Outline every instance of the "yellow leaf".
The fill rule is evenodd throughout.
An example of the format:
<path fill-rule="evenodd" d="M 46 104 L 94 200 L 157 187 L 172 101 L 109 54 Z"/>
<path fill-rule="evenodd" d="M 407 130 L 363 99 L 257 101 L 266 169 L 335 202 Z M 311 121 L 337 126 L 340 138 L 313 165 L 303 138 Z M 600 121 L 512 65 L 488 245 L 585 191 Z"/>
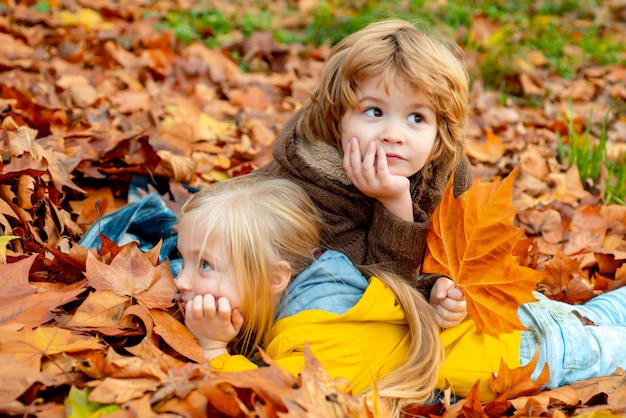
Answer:
<path fill-rule="evenodd" d="M 532 294 L 542 274 L 530 268 L 519 265 L 512 251 L 522 235 L 522 230 L 513 225 L 512 220 L 517 210 L 512 204 L 512 184 L 518 169 L 517 167 L 506 179 L 490 183 L 477 182 L 458 199 L 454 199 L 450 179 L 441 203 L 432 214 L 432 221 L 427 240 L 427 249 L 423 268 L 424 272 L 438 272 L 450 277 L 463 292 L 467 300 L 468 315 L 474 320 L 478 332 L 484 331 L 488 334 L 496 337 L 501 333 L 507 333 L 517 329 L 525 329 L 517 315 L 517 308 L 524 303 L 536 300 Z"/>
<path fill-rule="evenodd" d="M 6 235 L 4 236 L 0 236 L 0 263 L 6 263 L 6 251 L 8 243 L 12 240 L 16 238 L 19 238 L 19 236 L 11 235 Z"/>
<path fill-rule="evenodd" d="M 87 29 L 99 27 L 102 22 L 102 16 L 97 12 L 92 9 L 83 8 L 75 12 L 65 11 L 60 11 L 53 14 L 54 17 L 60 20 L 62 26 L 69 26 L 80 25 Z"/>
<path fill-rule="evenodd" d="M 221 121 L 211 117 L 204 113 L 200 113 L 197 123 L 198 127 L 200 131 L 207 130 L 218 136 L 231 136 L 235 134 L 237 128 L 235 123 L 231 121 Z"/>

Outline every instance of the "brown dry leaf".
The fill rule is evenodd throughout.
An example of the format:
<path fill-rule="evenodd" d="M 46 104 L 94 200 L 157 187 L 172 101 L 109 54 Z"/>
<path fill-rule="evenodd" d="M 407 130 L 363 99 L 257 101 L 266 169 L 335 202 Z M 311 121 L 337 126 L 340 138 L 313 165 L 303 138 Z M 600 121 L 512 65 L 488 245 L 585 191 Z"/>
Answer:
<path fill-rule="evenodd" d="M 576 203 L 583 199 L 590 197 L 590 193 L 585 190 L 580 178 L 578 167 L 575 164 L 564 173 L 550 173 L 544 180 L 552 186 L 551 196 L 545 200 L 557 200 L 569 203 Z"/>
<path fill-rule="evenodd" d="M 617 390 L 623 391 L 626 386 L 626 375 L 621 368 L 611 375 L 579 381 L 572 384 L 530 396 L 522 396 L 511 400 L 512 405 L 519 411 L 523 411 L 526 404 L 531 400 L 537 404 L 545 408 L 556 402 L 560 402 L 565 405 L 584 405 L 592 398 L 601 393 L 609 394 L 609 396 Z"/>
<path fill-rule="evenodd" d="M 251 405 L 259 416 L 277 416 L 277 412 L 287 412 L 284 399 L 289 397 L 290 392 L 297 389 L 296 378 L 276 364 L 265 355 L 264 360 L 269 363 L 269 367 L 262 367 L 254 370 L 239 372 L 211 373 L 206 375 L 198 387 L 199 392 L 205 396 L 214 410 L 223 413 L 238 413 L 226 416 L 240 416 L 237 409 L 244 405 Z M 249 401 L 254 398 L 254 402 Z"/>
<path fill-rule="evenodd" d="M 52 178 L 52 180 L 57 190 L 61 191 L 63 186 L 66 186 L 82 193 L 86 192 L 71 180 L 71 173 L 81 161 L 81 158 L 71 157 L 57 151 L 43 147 L 35 142 L 37 131 L 26 127 L 22 127 L 17 130 L 16 136 L 11 140 L 11 154 L 14 156 L 19 156 L 26 152 L 31 154 L 35 160 L 40 162 L 45 160 L 46 166 Z"/>
<path fill-rule="evenodd" d="M 539 283 L 539 290 L 551 299 L 562 301 L 573 304 L 584 302 L 595 296 L 592 285 L 588 280 L 578 261 L 568 256 L 558 249 L 555 256 L 545 264 L 544 270 L 544 274 Z"/>
<path fill-rule="evenodd" d="M 89 393 L 88 400 L 91 402 L 95 402 L 103 404 L 122 404 L 131 400 L 140 398 L 149 392 L 153 392 L 157 390 L 159 386 L 159 380 L 148 378 L 117 378 L 107 377 L 100 382 L 96 381 L 89 382 L 88 385 L 95 388 Z"/>
<path fill-rule="evenodd" d="M 76 222 L 84 231 L 101 216 L 112 212 L 118 209 L 110 187 L 103 187 L 90 193 L 84 200 L 78 201 L 73 201 L 69 202 L 73 212 L 79 215 Z"/>
<path fill-rule="evenodd" d="M 91 292 L 78 308 L 67 323 L 63 324 L 63 327 L 79 330 L 95 330 L 105 335 L 119 335 L 125 333 L 124 326 L 121 322 L 124 313 L 130 304 L 130 298 L 127 296 L 120 296 L 109 290 L 96 290 Z"/>
<path fill-rule="evenodd" d="M 183 368 L 187 364 L 193 364 L 191 363 L 185 363 L 165 353 L 154 344 L 153 339 L 143 338 L 140 343 L 131 347 L 125 347 L 126 351 L 145 360 L 154 362 L 160 365 L 161 369 L 170 371 L 171 373 L 173 369 Z"/>
<path fill-rule="evenodd" d="M 23 59 L 31 58 L 36 51 L 21 40 L 7 34 L 1 32 L 0 37 L 0 42 L 3 46 L 3 47 L 0 53 L 0 61 L 7 62 Z"/>
<path fill-rule="evenodd" d="M 479 381 L 477 381 L 471 389 L 467 397 L 462 401 L 462 405 L 458 416 L 466 417 L 471 418 L 488 418 L 488 415 L 486 414 L 479 395 Z"/>
<path fill-rule="evenodd" d="M 202 349 L 193 335 L 186 327 L 167 312 L 157 309 L 150 309 L 149 313 L 154 321 L 154 333 L 158 334 L 165 342 L 182 355 L 194 361 L 199 362 L 204 361 L 204 355 Z"/>
<path fill-rule="evenodd" d="M 32 255 L 18 261 L 7 264 L 0 264 L 0 324 L 13 323 L 35 326 L 46 323 L 54 317 L 52 310 L 75 299 L 81 293 L 86 289 L 82 287 L 63 286 L 56 290 L 49 290 L 38 294 L 37 289 L 29 284 L 29 272 L 37 256 Z"/>
<path fill-rule="evenodd" d="M 26 328 L 15 330 L 7 331 L 7 326 L 0 326 L 0 353 L 11 357 L 28 365 L 35 371 L 39 371 L 41 367 L 41 357 L 56 354 L 78 352 L 88 350 L 102 350 L 104 347 L 101 340 L 97 337 L 77 334 L 70 330 L 52 326 L 42 326 L 34 329 Z"/>
<path fill-rule="evenodd" d="M 103 371 L 108 377 L 121 378 L 154 378 L 162 383 L 168 381 L 167 369 L 163 370 L 160 366 L 158 362 L 149 361 L 137 356 L 125 356 L 118 354 L 114 349 L 109 348 L 106 358 L 106 363 L 104 364 Z"/>
<path fill-rule="evenodd" d="M 34 383 L 38 381 L 48 381 L 37 370 L 33 370 L 29 365 L 18 360 L 11 356 L 0 353 L 0 369 L 2 372 L 0 375 L 0 405 L 5 406 L 16 400 L 20 396 Z"/>
<path fill-rule="evenodd" d="M 486 134 L 485 142 L 479 143 L 469 143 L 466 149 L 466 154 L 470 157 L 482 162 L 491 163 L 495 163 L 501 159 L 505 151 L 504 145 L 500 137 L 492 131 L 490 129 Z"/>
<path fill-rule="evenodd" d="M 568 255 L 580 253 L 584 250 L 602 246 L 608 228 L 610 224 L 608 220 L 603 217 L 601 213 L 601 207 L 586 205 L 579 208 L 575 211 L 569 226 L 569 239 L 563 247 L 563 252 Z"/>
<path fill-rule="evenodd" d="M 549 366 L 545 364 L 539 377 L 535 382 L 531 377 L 537 365 L 540 353 L 536 351 L 532 359 L 527 365 L 514 369 L 510 369 L 502 359 L 497 377 L 489 383 L 494 392 L 498 394 L 495 402 L 527 395 L 536 392 L 549 381 Z"/>
<path fill-rule="evenodd" d="M 378 416 L 383 417 L 392 415 L 384 404 L 375 399 L 373 403 L 377 408 L 373 412 L 368 409 L 363 399 L 350 396 L 340 389 L 342 383 L 341 379 L 332 379 L 312 353 L 306 344 L 304 348 L 305 365 L 301 372 L 301 390 L 293 391 L 291 396 L 285 397 L 295 404 L 300 408 L 297 414 L 293 405 L 289 409 L 290 416 L 315 417 L 325 417 L 336 416 L 339 410 L 342 417 L 369 417 Z M 372 396 L 376 397 L 376 391 L 374 387 Z"/>
<path fill-rule="evenodd" d="M 129 243 L 121 248 L 120 252 L 114 257 L 108 265 L 100 261 L 90 251 L 87 258 L 85 274 L 89 284 L 95 289 L 110 290 L 121 296 L 132 296 L 149 308 L 167 308 L 172 306 L 175 295 L 174 282 L 168 261 L 155 267 L 148 257 L 138 249 L 136 243 Z"/>
<path fill-rule="evenodd" d="M 453 279 L 466 296 L 468 315 L 476 322 L 477 330 L 496 337 L 500 334 L 524 328 L 517 315 L 518 306 L 536 299 L 531 295 L 542 273 L 519 265 L 512 251 L 522 235 L 522 230 L 513 226 L 512 220 L 516 210 L 512 203 L 512 183 L 518 169 L 516 168 L 506 179 L 485 184 L 478 182 L 456 200 L 453 196 L 450 179 L 441 203 L 434 211 L 427 241 L 427 250 L 423 267 L 424 272 L 439 272 Z"/>

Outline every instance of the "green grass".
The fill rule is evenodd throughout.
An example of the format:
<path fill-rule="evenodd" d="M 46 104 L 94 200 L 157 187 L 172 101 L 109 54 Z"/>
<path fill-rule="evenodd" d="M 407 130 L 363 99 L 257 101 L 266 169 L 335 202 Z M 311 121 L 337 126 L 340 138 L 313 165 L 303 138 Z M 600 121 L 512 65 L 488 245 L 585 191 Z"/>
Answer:
<path fill-rule="evenodd" d="M 572 78 L 580 68 L 592 65 L 608 65 L 625 61 L 625 45 L 613 35 L 606 33 L 601 26 L 590 23 L 602 4 L 601 0 L 557 0 L 548 2 L 487 0 L 449 1 L 438 7 L 426 0 L 392 0 L 384 2 L 368 0 L 322 0 L 305 16 L 301 16 L 302 28 L 281 28 L 281 21 L 290 16 L 298 16 L 298 9 L 283 8 L 280 13 L 270 13 L 261 2 L 251 3 L 245 14 L 227 15 L 209 8 L 201 2 L 191 9 L 173 11 L 162 17 L 161 28 L 170 28 L 181 41 L 202 40 L 210 47 L 217 47 L 228 38 L 231 31 L 238 30 L 248 37 L 256 30 L 272 30 L 277 42 L 309 44 L 318 46 L 324 43 L 334 44 L 347 35 L 376 20 L 391 17 L 401 17 L 448 34 L 467 49 L 482 54 L 479 62 L 481 79 L 489 89 L 507 91 L 507 79 L 533 66 L 527 61 L 530 51 L 538 51 L 543 54 L 550 69 L 562 77 Z M 473 37 L 474 22 L 477 15 L 484 16 L 498 28 L 485 42 L 480 42 Z"/>
<path fill-rule="evenodd" d="M 593 138 L 591 134 L 591 114 L 584 132 L 577 133 L 574 128 L 573 119 L 569 122 L 567 143 L 558 134 L 558 149 L 561 162 L 565 163 L 568 167 L 577 166 L 583 184 L 592 184 L 597 190 L 604 190 L 602 196 L 604 203 L 626 205 L 626 155 L 622 155 L 615 160 L 609 159 L 607 151 L 607 143 L 608 139 L 606 129 L 607 118 L 604 119 L 599 138 Z"/>

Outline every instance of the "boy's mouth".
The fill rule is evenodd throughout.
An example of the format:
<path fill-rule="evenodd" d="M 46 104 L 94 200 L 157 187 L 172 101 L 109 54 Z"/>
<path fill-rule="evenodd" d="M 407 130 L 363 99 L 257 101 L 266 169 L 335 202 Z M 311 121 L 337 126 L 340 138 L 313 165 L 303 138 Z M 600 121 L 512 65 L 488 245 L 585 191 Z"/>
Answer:
<path fill-rule="evenodd" d="M 404 158 L 400 155 L 392 153 L 387 153 L 386 156 L 387 159 L 396 160 L 404 160 Z"/>

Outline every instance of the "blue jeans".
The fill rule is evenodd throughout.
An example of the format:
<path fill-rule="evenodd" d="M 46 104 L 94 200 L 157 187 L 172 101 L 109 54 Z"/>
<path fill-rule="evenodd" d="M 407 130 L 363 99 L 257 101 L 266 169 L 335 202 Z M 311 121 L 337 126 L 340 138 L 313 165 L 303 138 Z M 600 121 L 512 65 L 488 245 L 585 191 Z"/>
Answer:
<path fill-rule="evenodd" d="M 626 286 L 595 297 L 583 305 L 572 305 L 551 300 L 539 293 L 534 294 L 539 300 L 521 306 L 518 311 L 520 320 L 530 330 L 521 332 L 520 362 L 524 365 L 530 362 L 536 350 L 539 349 L 539 361 L 532 378 L 536 380 L 547 362 L 550 370 L 550 376 L 545 388 L 554 388 L 570 384 L 576 381 L 612 374 L 617 367 L 626 368 Z M 596 325 L 583 325 L 582 321 L 571 311 L 576 311 L 582 316 L 592 321 Z"/>

